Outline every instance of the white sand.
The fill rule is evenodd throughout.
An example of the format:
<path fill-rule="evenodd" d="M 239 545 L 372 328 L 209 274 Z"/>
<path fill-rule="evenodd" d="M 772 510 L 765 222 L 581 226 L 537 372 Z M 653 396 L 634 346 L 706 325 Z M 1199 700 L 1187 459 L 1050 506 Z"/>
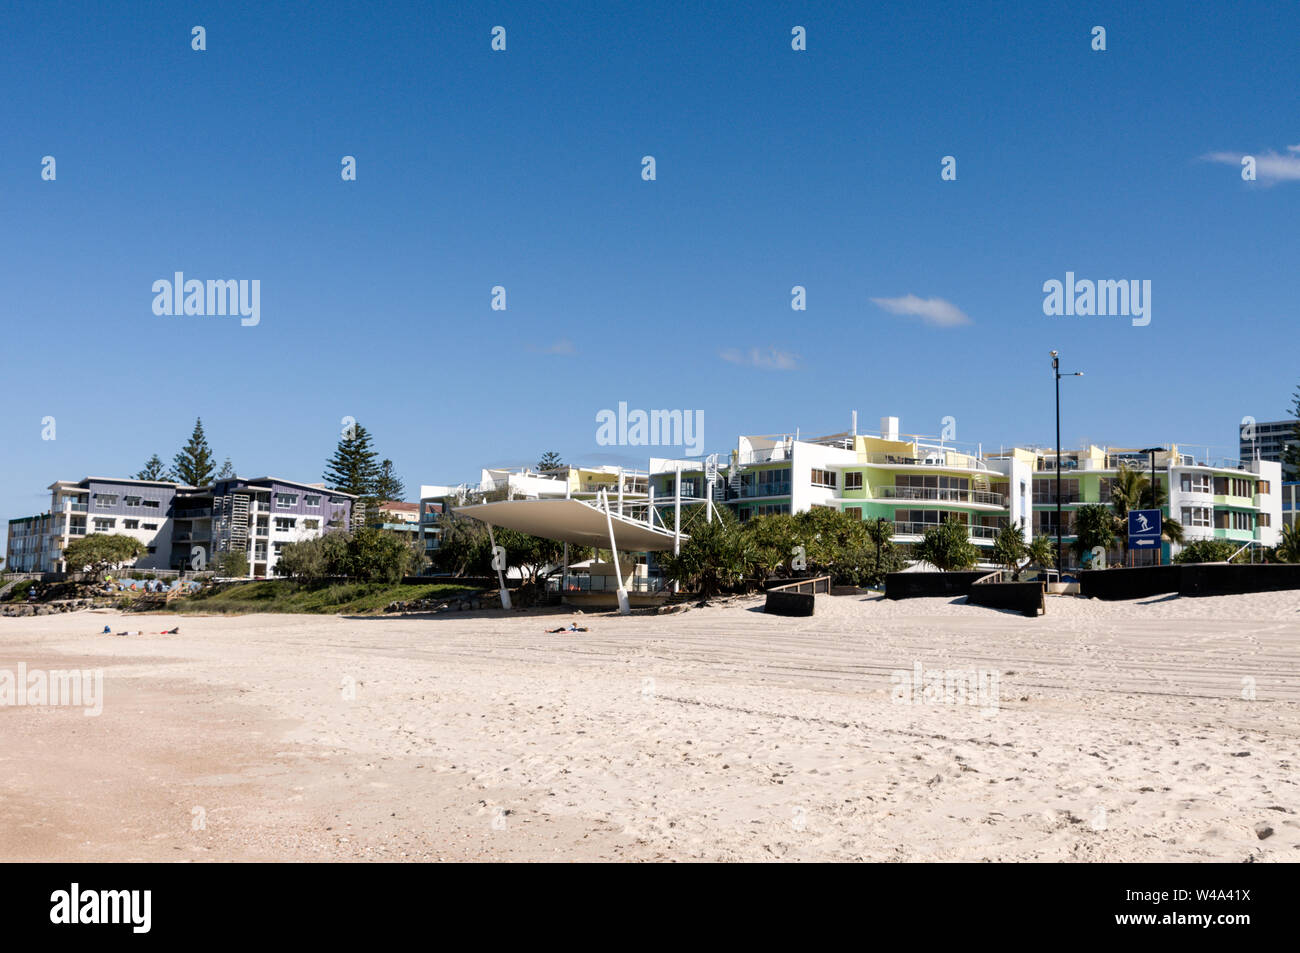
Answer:
<path fill-rule="evenodd" d="M 1300 592 L 1192 599 L 1162 597 L 1118 604 L 1049 597 L 1048 615 L 1035 620 L 949 601 L 820 597 L 812 619 L 768 618 L 759 600 L 654 618 L 486 613 L 405 618 L 124 616 L 102 612 L 0 621 L 0 667 L 104 668 L 106 701 L 100 718 L 60 708 L 0 708 L 0 859 L 324 859 L 1275 860 L 1299 860 Z M 926 668 L 999 672 L 999 706 L 992 714 L 968 705 L 899 703 L 892 698 L 890 672 Z M 181 636 L 96 636 L 106 622 L 118 630 L 181 627 Z M 551 635 L 541 631 L 575 617 L 593 629 L 587 634 Z"/>

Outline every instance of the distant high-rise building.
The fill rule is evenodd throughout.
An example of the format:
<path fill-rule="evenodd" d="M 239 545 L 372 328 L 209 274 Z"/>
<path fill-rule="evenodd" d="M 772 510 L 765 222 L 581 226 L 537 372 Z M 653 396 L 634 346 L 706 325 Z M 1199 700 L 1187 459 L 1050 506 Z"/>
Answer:
<path fill-rule="evenodd" d="M 1244 461 L 1254 460 L 1257 456 L 1262 461 L 1282 462 L 1284 446 L 1300 444 L 1295 435 L 1296 419 L 1291 419 L 1268 422 L 1258 422 L 1254 424 L 1252 437 L 1248 438 L 1249 430 L 1243 426 L 1240 436 L 1240 458 Z M 1295 481 L 1300 475 L 1295 468 L 1283 466 L 1284 478 Z"/>

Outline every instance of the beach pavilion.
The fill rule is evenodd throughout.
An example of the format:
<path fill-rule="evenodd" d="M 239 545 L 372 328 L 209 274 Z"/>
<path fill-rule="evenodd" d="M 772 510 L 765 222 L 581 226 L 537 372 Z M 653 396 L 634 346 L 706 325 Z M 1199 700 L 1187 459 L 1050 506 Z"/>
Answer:
<path fill-rule="evenodd" d="M 617 574 L 617 600 L 620 613 L 630 613 L 628 587 L 632 574 L 623 572 L 617 553 L 678 552 L 685 536 L 680 529 L 680 497 L 674 498 L 673 527 L 666 526 L 653 501 L 612 505 L 608 493 L 602 490 L 595 500 L 567 498 L 510 500 L 459 506 L 454 509 L 457 514 L 474 518 L 487 524 L 493 549 L 496 555 L 494 527 L 500 527 L 565 543 L 565 578 L 569 572 L 568 548 L 570 544 L 611 549 L 611 564 Z M 511 603 L 504 576 L 505 561 L 494 556 L 493 565 L 497 572 L 502 606 L 510 609 Z M 712 502 L 707 500 L 708 518 L 712 518 Z"/>

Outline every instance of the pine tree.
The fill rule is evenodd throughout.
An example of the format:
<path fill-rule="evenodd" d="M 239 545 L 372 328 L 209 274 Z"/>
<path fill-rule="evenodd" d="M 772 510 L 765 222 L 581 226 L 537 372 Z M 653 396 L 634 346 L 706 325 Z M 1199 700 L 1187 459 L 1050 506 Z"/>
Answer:
<path fill-rule="evenodd" d="M 159 481 L 165 478 L 164 464 L 156 453 L 149 458 L 144 468 L 135 475 L 133 479 L 140 480 Z"/>
<path fill-rule="evenodd" d="M 343 434 L 333 455 L 328 461 L 323 477 L 329 487 L 363 498 L 375 496 L 380 473 L 377 455 L 373 449 L 368 431 L 359 424 L 354 424 Z"/>
<path fill-rule="evenodd" d="M 560 469 L 564 466 L 559 455 L 553 451 L 547 451 L 536 466 L 539 471 L 547 471 Z"/>
<path fill-rule="evenodd" d="M 1284 442 L 1282 457 L 1283 468 L 1285 472 L 1284 479 L 1297 479 L 1300 475 L 1300 387 L 1293 394 L 1293 406 L 1292 415 L 1295 419 L 1291 442 Z"/>
<path fill-rule="evenodd" d="M 173 459 L 172 477 L 178 482 L 197 487 L 204 486 L 212 481 L 214 470 L 214 458 L 206 439 L 200 418 L 199 417 L 188 443 Z"/>
<path fill-rule="evenodd" d="M 401 501 L 405 493 L 404 483 L 396 476 L 393 462 L 386 458 L 380 464 L 374 492 L 379 501 Z"/>
<path fill-rule="evenodd" d="M 232 465 L 230 458 L 227 456 L 220 470 L 216 475 L 216 479 L 221 480 L 235 478 L 237 474 Z"/>

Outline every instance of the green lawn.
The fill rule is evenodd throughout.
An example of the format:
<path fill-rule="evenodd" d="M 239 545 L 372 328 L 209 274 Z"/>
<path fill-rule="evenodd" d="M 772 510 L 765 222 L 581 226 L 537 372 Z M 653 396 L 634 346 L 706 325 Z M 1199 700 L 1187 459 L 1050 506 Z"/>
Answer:
<path fill-rule="evenodd" d="M 229 584 L 191 596 L 175 599 L 168 605 L 168 610 L 184 613 L 296 613 L 343 614 L 379 612 L 394 601 L 410 601 L 421 598 L 445 598 L 480 589 L 450 584 L 428 584 L 338 583 L 312 586 L 287 580 L 269 580 Z"/>

